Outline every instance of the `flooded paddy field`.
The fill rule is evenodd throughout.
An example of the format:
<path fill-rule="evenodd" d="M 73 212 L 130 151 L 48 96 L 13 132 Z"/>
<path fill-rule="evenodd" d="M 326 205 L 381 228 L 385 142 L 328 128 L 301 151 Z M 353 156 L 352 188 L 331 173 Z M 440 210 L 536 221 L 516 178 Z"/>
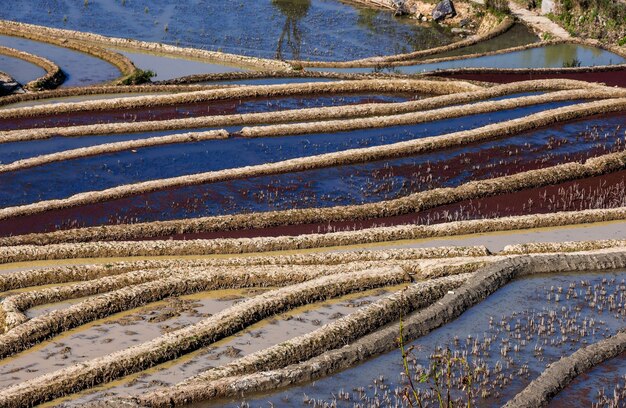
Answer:
<path fill-rule="evenodd" d="M 301 136 L 261 138 L 261 143 L 276 147 L 273 156 L 261 158 L 257 163 L 263 160 L 283 160 L 293 156 L 286 154 L 294 145 L 306 143 L 306 155 L 317 154 L 357 147 L 363 147 L 407 140 L 424 136 L 431 136 L 461 129 L 468 129 L 494 122 L 501 117 L 516 118 L 533 112 L 538 108 L 527 107 L 486 114 L 472 115 L 454 119 L 440 120 L 426 124 L 399 127 L 381 130 L 363 130 L 356 132 L 341 132 L 339 138 L 332 133 Z M 124 134 L 108 134 L 71 137 L 53 136 L 49 138 L 19 142 L 6 142 L 0 144 L 0 163 L 6 164 L 14 161 L 36 156 L 107 143 L 129 140 L 146 139 L 151 137 L 177 134 L 186 130 L 143 132 Z M 263 106 L 270 110 L 279 106 L 285 108 L 281 103 L 297 101 L 303 103 L 308 107 L 313 103 L 342 102 L 339 106 L 350 99 L 362 101 L 366 98 L 365 103 L 390 103 L 394 100 L 420 100 L 420 95 L 395 96 L 391 95 L 377 95 L 368 100 L 365 96 L 353 96 L 343 97 L 290 98 L 284 99 L 252 100 L 248 102 L 241 100 L 221 104 L 243 109 L 252 106 Z M 239 150 L 244 146 L 257 146 L 258 142 L 236 137 L 227 142 L 215 141 L 209 145 L 214 148 Z M 543 94 L 540 91 L 539 92 L 518 93 L 487 99 L 488 102 Z M 555 107 L 568 105 L 575 102 L 541 104 L 540 107 L 548 106 Z M 199 132 L 217 128 L 201 128 L 188 128 L 188 131 Z M 226 127 L 226 130 L 236 133 L 241 130 L 240 126 Z M 84 99 L 76 97 L 66 101 L 70 102 Z M 38 120 L 28 120 L 29 123 L 40 124 Z M 101 99 L 108 99 L 116 95 L 107 95 Z M 169 112 L 177 112 L 178 108 L 171 108 Z M 257 155 L 261 153 L 255 150 L 250 153 Z M 224 157 L 218 156 L 214 160 L 219 160 Z M 29 106 L 36 102 L 26 102 Z M 143 115 L 153 115 L 152 111 Z M 338 144 L 334 149 L 331 144 Z M 228 160 L 240 159 L 232 157 Z M 238 164 L 230 161 L 230 165 Z M 248 164 L 255 163 L 248 160 Z M 227 168 L 225 163 L 222 168 Z M 314 139 L 316 143 L 310 143 Z M 301 152 L 296 154 L 305 155 Z"/>
<path fill-rule="evenodd" d="M 233 336 L 208 347 L 199 350 L 193 354 L 154 368 L 139 375 L 135 375 L 123 379 L 112 386 L 104 386 L 101 391 L 80 394 L 70 401 L 62 403 L 62 406 L 73 407 L 105 397 L 118 396 L 139 395 L 157 384 L 161 386 L 173 385 L 187 378 L 213 368 L 233 362 L 237 359 L 295 337 L 307 334 L 328 323 L 350 314 L 390 294 L 400 288 L 385 288 L 347 296 L 318 304 L 308 305 L 260 322 Z M 170 318 L 163 321 L 167 330 L 173 330 L 181 319 Z M 158 321 L 158 317 L 150 317 L 150 321 Z M 202 298 L 195 294 L 192 299 Z M 229 296 L 236 299 L 236 296 Z M 141 330 L 142 325 L 137 329 Z"/>
<path fill-rule="evenodd" d="M 504 69 L 527 68 L 564 68 L 573 61 L 581 67 L 604 66 L 622 64 L 626 63 L 626 58 L 611 52 L 598 48 L 582 45 L 565 43 L 560 44 L 541 46 L 501 54 L 489 55 L 460 59 L 456 59 L 430 63 L 419 63 L 412 65 L 399 65 L 386 69 L 390 72 L 406 74 L 414 74 L 434 71 L 475 68 L 493 68 Z M 370 72 L 380 69 L 366 68 L 322 68 L 318 70 L 346 73 L 363 73 Z"/>
<path fill-rule="evenodd" d="M 106 94 L 84 95 L 62 97 L 46 99 L 24 101 L 22 102 L 10 103 L 2 106 L 0 109 L 8 109 L 28 107 L 53 104 L 90 101 L 95 100 L 111 99 L 153 95 L 166 94 L 162 92 L 146 93 L 136 92 L 138 93 L 120 93 Z"/>
<path fill-rule="evenodd" d="M 313 1 L 309 0 L 283 1 L 264 0 L 246 4 L 232 0 L 219 3 L 203 0 L 192 3 L 172 3 L 165 1 L 137 1 L 121 3 L 102 0 L 91 0 L 88 4 L 66 1 L 50 3 L 43 12 L 39 6 L 29 3 L 16 7 L 8 7 L 2 18 L 60 28 L 92 32 L 104 35 L 164 43 L 266 58 L 316 60 L 347 60 L 379 55 L 386 55 L 429 48 L 453 42 L 455 36 L 447 30 L 427 25 L 416 25 L 411 19 L 395 19 L 389 12 L 345 4 L 335 0 Z"/>
<path fill-rule="evenodd" d="M 143 341 L 149 340 L 178 327 L 195 323 L 203 318 L 225 309 L 233 304 L 235 299 L 245 294 L 245 291 L 231 291 L 231 293 L 211 293 L 171 299 L 133 311 L 127 312 L 77 329 L 39 345 L 36 351 L 31 350 L 4 361 L 2 367 L 2 386 L 9 386 L 21 381 L 55 370 L 70 363 L 75 363 L 89 358 L 98 357 Z M 29 312 L 31 318 L 69 306 L 62 304 L 51 310 L 49 304 Z"/>
<path fill-rule="evenodd" d="M 25 84 L 38 78 L 45 75 L 46 71 L 42 68 L 30 62 L 10 56 L 0 55 L 0 70 L 11 76 L 20 83 Z"/>
<path fill-rule="evenodd" d="M 214 73 L 241 72 L 245 69 L 231 66 L 216 64 L 212 64 L 200 61 L 163 56 L 157 54 L 141 53 L 124 50 L 113 49 L 113 51 L 119 52 L 123 55 L 127 56 L 138 68 L 146 70 L 153 70 L 156 76 L 152 77 L 152 81 L 163 81 L 186 76 L 191 75 Z"/>
<path fill-rule="evenodd" d="M 480 54 L 516 47 L 528 45 L 539 41 L 538 36 L 526 25 L 518 23 L 514 25 L 504 33 L 491 39 L 479 42 L 473 45 L 468 46 L 449 51 L 437 53 L 426 57 L 421 57 L 424 59 L 439 58 L 456 57 L 465 56 L 473 54 Z"/>
<path fill-rule="evenodd" d="M 626 296 L 625 271 L 598 273 L 585 273 L 535 276 L 514 281 L 464 313 L 459 318 L 405 346 L 409 353 L 407 360 L 413 383 L 426 403 L 436 404 L 436 395 L 428 388 L 432 382 L 420 383 L 420 379 L 435 363 L 446 364 L 442 357 L 447 353 L 463 362 L 453 367 L 451 392 L 454 398 L 460 398 L 464 393 L 460 382 L 465 362 L 475 374 L 472 385 L 473 402 L 480 407 L 501 406 L 539 375 L 547 365 L 585 345 L 614 334 L 623 327 L 625 315 L 618 304 Z M 313 383 L 270 394 L 248 396 L 245 401 L 251 407 L 265 407 L 269 404 L 292 407 L 331 404 L 340 407 L 390 405 L 409 406 L 402 398 L 408 383 L 401 352 L 397 350 L 366 362 L 359 366 Z M 596 383 L 587 388 L 583 398 L 593 401 L 594 394 L 610 385 Z M 240 399 L 228 401 L 221 400 L 204 406 L 236 406 Z M 559 401 L 566 402 L 567 389 L 549 405 L 559 407 Z M 619 376 L 620 370 L 611 375 Z M 574 382 L 572 392 L 577 387 Z M 593 377 L 593 371 L 587 375 Z"/>
<path fill-rule="evenodd" d="M 523 406 L 621 406 L 625 398 L 626 314 L 626 149 L 625 48 L 573 37 L 544 16 L 504 11 L 455 0 L 457 16 L 438 23 L 429 20 L 434 4 L 374 1 L 302 0 L 218 1 L 63 0 L 39 3 L 9 1 L 0 16 L 0 69 L 26 85 L 20 88 L 2 75 L 1 90 L 16 93 L 0 100 L 0 406 L 125 407 L 408 407 L 457 406 L 498 407 L 533 400 Z"/>
<path fill-rule="evenodd" d="M 269 112 L 283 110 L 330 106 L 338 106 L 355 104 L 400 102 L 418 99 L 424 96 L 417 94 L 401 94 L 397 95 L 373 94 L 337 94 L 339 95 L 300 97 L 270 98 L 242 98 L 237 100 L 215 101 L 191 104 L 180 104 L 173 106 L 156 107 L 148 109 L 143 108 L 118 110 L 102 112 L 89 112 L 73 114 L 55 115 L 44 117 L 0 120 L 0 130 L 24 129 L 42 127 L 60 127 L 93 124 L 177 119 L 201 116 L 241 114 L 255 112 Z"/>
<path fill-rule="evenodd" d="M 503 71 L 488 73 L 457 73 L 453 71 L 449 73 L 444 72 L 437 74 L 442 76 L 462 80 L 467 80 L 482 81 L 498 83 L 510 83 L 534 79 L 553 79 L 557 78 L 564 79 L 579 80 L 593 82 L 604 83 L 610 86 L 617 86 L 622 87 L 626 86 L 626 69 L 608 69 L 586 72 L 568 72 L 564 71 L 551 73 L 539 72 L 534 72 L 531 70 L 523 70 L 515 72 L 509 72 Z"/>
<path fill-rule="evenodd" d="M 624 143 L 623 114 L 611 117 L 584 120 L 501 139 L 409 157 L 279 175 L 259 177 L 166 190 L 113 201 L 31 216 L 25 219 L 0 221 L 3 231 L 39 232 L 71 227 L 149 221 L 302 208 L 311 208 L 371 203 L 400 198 L 411 194 L 436 188 L 453 187 L 472 181 L 490 179 L 570 162 L 583 162 L 587 159 L 621 151 Z M 509 202 L 521 204 L 514 209 L 501 205 L 496 209 L 491 205 L 482 207 L 482 200 L 463 202 L 428 211 L 424 214 L 405 215 L 396 219 L 372 220 L 367 223 L 330 223 L 328 228 L 344 229 L 356 225 L 409 223 L 428 224 L 436 222 L 517 214 L 527 210 L 525 202 L 532 200 L 532 212 L 567 210 L 561 206 L 541 210 L 543 204 L 534 195 L 521 202 L 514 199 Z M 243 139 L 204 142 L 206 154 L 213 154 L 212 144 L 219 143 L 228 148 L 236 141 L 238 152 L 247 145 L 251 152 L 273 155 L 280 149 L 283 159 L 304 154 L 322 153 L 349 148 L 331 135 L 324 139 L 290 137 L 283 141 L 279 138 L 261 139 L 250 142 Z M 276 159 L 240 156 L 223 162 L 192 159 L 187 156 L 174 160 L 172 147 L 166 147 L 168 156 L 173 158 L 171 166 L 160 166 L 158 175 L 176 175 L 181 173 L 165 173 L 169 167 L 178 172 L 180 160 L 190 163 L 205 163 L 210 166 L 198 170 L 220 170 L 227 166 L 247 166 Z M 32 202 L 38 199 L 68 196 L 81 190 L 62 190 L 66 188 L 80 188 L 80 179 L 57 186 L 48 185 L 50 194 L 41 186 L 31 189 L 27 186 L 33 182 L 24 181 L 23 197 L 7 196 L 7 204 Z M 60 163 L 2 175 L 15 184 L 20 175 L 56 173 L 67 167 L 68 178 L 81 162 L 96 163 L 101 159 L 88 158 L 66 163 Z M 119 184 L 122 169 L 115 170 L 114 161 L 119 159 L 114 156 L 96 167 L 110 169 L 111 180 Z M 371 144 L 381 144 L 420 136 L 415 133 L 398 132 Z M 133 170 L 127 160 L 121 161 L 129 173 L 149 176 L 150 160 L 138 158 L 137 163 L 149 166 L 139 171 Z M 84 184 L 85 188 L 104 187 L 116 184 L 99 184 L 105 180 L 103 175 Z M 460 122 L 467 126 L 467 117 L 462 119 L 443 121 L 442 125 L 458 128 Z M 618 203 L 588 203 L 589 208 L 614 208 Z M 476 117 L 477 122 L 491 123 L 498 115 L 483 115 Z M 430 136 L 432 123 L 415 127 Z M 198 144 L 179 147 L 184 151 L 198 150 Z M 522 116 L 529 108 L 523 108 L 516 114 Z M 514 111 L 497 113 L 510 117 Z M 497 195 L 495 202 L 504 203 L 503 198 Z M 318 226 L 313 226 L 311 232 L 321 232 Z M 29 199 L 28 191 L 39 195 Z M 225 153 L 219 156 L 226 158 L 233 155 Z M 359 131 L 360 138 L 368 134 Z M 80 174 L 90 174 L 87 168 Z M 372 135 L 381 132 L 373 129 Z M 303 232 L 303 227 L 293 230 Z"/>
<path fill-rule="evenodd" d="M 297 136 L 250 138 L 235 137 L 227 140 L 216 140 L 143 149 L 125 157 L 145 163 L 150 160 L 162 160 L 161 177 L 166 177 L 205 171 L 211 171 L 279 161 L 299 157 L 311 156 L 350 149 L 383 145 L 450 133 L 456 130 L 467 130 L 495 123 L 503 118 L 509 119 L 520 118 L 546 109 L 572 105 L 583 101 L 551 102 L 550 103 L 477 115 L 464 116 L 460 118 L 447 119 L 420 124 L 377 129 L 371 129 L 334 133 L 314 134 Z M 165 131 L 124 135 L 77 137 L 79 138 L 57 138 L 0 144 L 0 161 L 5 163 L 42 154 L 61 151 L 64 146 L 81 147 L 95 145 L 99 142 L 138 139 L 174 133 L 173 131 Z M 123 152 L 117 155 L 88 158 L 73 161 L 72 166 L 83 166 L 97 167 L 114 165 L 122 155 L 127 155 L 132 152 Z M 188 160 L 188 167 L 174 166 L 171 173 L 164 173 L 168 160 L 177 161 L 183 158 L 189 158 L 189 155 L 216 155 L 210 160 Z M 128 182 L 155 178 L 156 175 L 143 172 L 150 169 L 140 167 L 135 173 L 144 175 L 139 179 L 128 178 Z M 17 174 L 8 175 L 15 183 Z"/>
<path fill-rule="evenodd" d="M 115 79 L 121 75 L 118 69 L 107 62 L 93 56 L 62 47 L 21 38 L 0 35 L 0 45 L 23 51 L 46 58 L 60 66 L 65 74 L 66 78 L 61 86 L 85 86 L 109 82 Z M 5 71 L 4 67 L 0 63 L 0 71 Z M 5 70 L 11 72 L 10 67 Z M 16 78 L 21 83 L 20 79 Z"/>

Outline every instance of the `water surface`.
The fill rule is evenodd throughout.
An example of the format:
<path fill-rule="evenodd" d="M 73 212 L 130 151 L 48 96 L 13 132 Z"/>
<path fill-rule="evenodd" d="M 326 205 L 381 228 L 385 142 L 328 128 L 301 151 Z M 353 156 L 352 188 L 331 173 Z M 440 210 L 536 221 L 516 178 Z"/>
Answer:
<path fill-rule="evenodd" d="M 386 55 L 429 48 L 449 43 L 458 38 L 441 26 L 419 25 L 412 19 L 393 17 L 391 12 L 349 5 L 335 0 L 264 0 L 252 1 L 230 0 L 198 0 L 179 2 L 164 0 L 138 0 L 128 1 L 90 0 L 86 6 L 83 1 L 61 0 L 43 2 L 31 0 L 6 0 L 3 4 L 2 18 L 41 25 L 85 31 L 111 36 L 158 42 L 267 58 L 317 60 L 347 60 L 378 55 Z"/>
<path fill-rule="evenodd" d="M 16 49 L 49 59 L 57 64 L 67 76 L 62 86 L 81 86 L 92 85 L 111 81 L 120 76 L 119 70 L 111 64 L 105 61 L 93 56 L 66 48 L 17 37 L 3 36 L 0 35 L 0 45 Z"/>

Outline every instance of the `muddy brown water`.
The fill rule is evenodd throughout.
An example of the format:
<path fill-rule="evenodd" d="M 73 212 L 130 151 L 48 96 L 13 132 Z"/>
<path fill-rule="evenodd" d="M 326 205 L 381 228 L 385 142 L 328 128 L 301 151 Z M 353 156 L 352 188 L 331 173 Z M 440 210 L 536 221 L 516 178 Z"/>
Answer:
<path fill-rule="evenodd" d="M 208 292 L 164 300 L 136 309 L 111 316 L 70 330 L 14 356 L 0 361 L 0 386 L 8 386 L 78 362 L 102 356 L 153 339 L 166 332 L 195 323 L 212 314 L 220 312 L 246 296 L 254 294 L 256 290 L 225 290 Z M 48 311 L 66 308 L 75 302 L 88 299 L 88 297 L 50 305 L 44 305 L 27 311 L 27 315 L 32 316 L 40 315 Z"/>
<path fill-rule="evenodd" d="M 69 397 L 55 402 L 64 401 L 63 406 L 80 406 L 87 402 L 113 396 L 122 396 L 137 395 L 156 386 L 172 385 L 208 369 L 226 364 L 238 358 L 281 342 L 313 331 L 323 325 L 355 311 L 404 287 L 398 286 L 372 290 L 302 307 L 261 321 L 232 336 L 178 359 L 153 368 Z M 163 332 L 163 324 L 169 330 L 182 325 L 180 318 L 169 318 L 160 323 Z M 143 332 L 147 321 L 141 320 L 138 326 L 123 326 L 127 330 Z M 135 319 L 137 315 L 131 315 L 125 319 Z M 196 295 L 192 297 L 182 297 L 189 299 L 199 299 Z"/>

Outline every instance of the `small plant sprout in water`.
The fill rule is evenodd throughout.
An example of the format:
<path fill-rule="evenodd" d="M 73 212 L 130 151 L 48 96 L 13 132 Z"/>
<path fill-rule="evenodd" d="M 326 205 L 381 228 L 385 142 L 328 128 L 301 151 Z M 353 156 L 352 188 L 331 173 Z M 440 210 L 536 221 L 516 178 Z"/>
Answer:
<path fill-rule="evenodd" d="M 580 67 L 582 64 L 582 62 L 577 58 L 573 58 L 572 60 L 563 62 L 563 67 L 566 68 Z"/>
<path fill-rule="evenodd" d="M 403 401 L 410 407 L 424 408 L 433 405 L 443 408 L 459 407 L 463 406 L 470 408 L 474 406 L 474 401 L 476 396 L 474 379 L 480 368 L 473 369 L 466 358 L 458 355 L 447 348 L 430 356 L 430 364 L 427 368 L 417 365 L 412 370 L 408 359 L 416 360 L 411 356 L 416 347 L 412 346 L 406 348 L 403 340 L 404 334 L 403 318 L 400 318 L 400 332 L 398 341 L 403 363 L 404 373 L 407 383 L 403 389 Z"/>

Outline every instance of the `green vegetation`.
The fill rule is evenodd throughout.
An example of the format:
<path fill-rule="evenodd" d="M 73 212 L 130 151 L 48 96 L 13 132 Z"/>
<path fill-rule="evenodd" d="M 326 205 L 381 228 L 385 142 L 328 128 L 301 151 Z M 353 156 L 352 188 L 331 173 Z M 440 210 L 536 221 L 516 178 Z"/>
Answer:
<path fill-rule="evenodd" d="M 485 0 L 485 7 L 493 14 L 501 19 L 510 14 L 511 13 L 508 2 L 507 0 Z"/>
<path fill-rule="evenodd" d="M 555 14 L 548 16 L 559 23 L 573 35 L 603 40 L 621 45 L 626 44 L 626 4 L 612 0 L 560 0 Z"/>
<path fill-rule="evenodd" d="M 403 322 L 400 318 L 400 332 L 398 340 L 403 362 L 404 372 L 408 382 L 403 391 L 403 399 L 409 406 L 421 408 L 429 406 L 433 403 L 440 408 L 466 407 L 472 408 L 476 395 L 474 379 L 481 369 L 471 367 L 467 359 L 453 355 L 452 351 L 448 348 L 441 352 L 430 355 L 430 364 L 427 368 L 418 367 L 412 370 L 409 363 L 409 358 L 414 347 L 405 348 L 403 337 Z M 416 386 L 416 382 L 422 385 L 425 389 Z"/>
<path fill-rule="evenodd" d="M 574 58 L 570 61 L 565 61 L 562 66 L 565 68 L 578 67 L 580 67 L 582 63 L 579 59 L 575 58 Z"/>
<path fill-rule="evenodd" d="M 156 76 L 156 73 L 150 70 L 145 70 L 137 69 L 134 73 L 128 76 L 120 82 L 124 85 L 136 85 L 145 83 L 150 82 L 152 77 Z"/>

